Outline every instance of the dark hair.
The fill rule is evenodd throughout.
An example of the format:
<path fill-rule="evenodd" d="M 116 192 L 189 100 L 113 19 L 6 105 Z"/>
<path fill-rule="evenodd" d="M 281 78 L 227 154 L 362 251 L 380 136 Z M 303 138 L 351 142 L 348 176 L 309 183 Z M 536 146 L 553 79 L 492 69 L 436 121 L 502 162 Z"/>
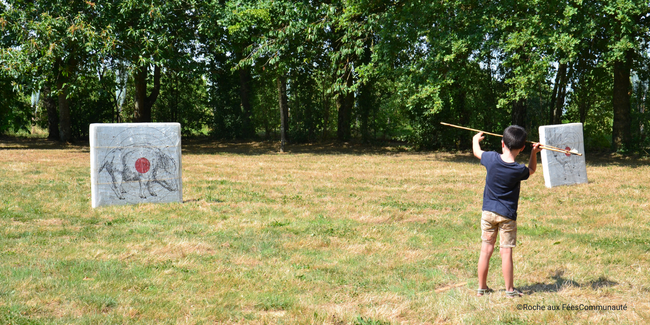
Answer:
<path fill-rule="evenodd" d="M 504 130 L 503 136 L 503 140 L 506 147 L 510 150 L 522 149 L 525 146 L 527 134 L 526 130 L 523 127 L 515 125 L 511 125 Z"/>

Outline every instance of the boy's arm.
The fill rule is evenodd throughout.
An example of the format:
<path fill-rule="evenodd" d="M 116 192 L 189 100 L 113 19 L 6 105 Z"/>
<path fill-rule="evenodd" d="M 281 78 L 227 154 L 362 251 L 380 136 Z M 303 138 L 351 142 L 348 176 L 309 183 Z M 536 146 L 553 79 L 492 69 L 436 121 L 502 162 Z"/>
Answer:
<path fill-rule="evenodd" d="M 531 176 L 535 173 L 537 166 L 537 153 L 538 153 L 542 150 L 540 147 L 540 143 L 534 143 L 532 147 L 531 154 L 529 161 L 528 167 L 529 169 L 529 176 Z"/>
<path fill-rule="evenodd" d="M 482 141 L 485 137 L 483 136 L 483 132 L 478 132 L 473 138 L 473 152 L 475 156 L 479 159 L 481 159 L 484 152 L 481 148 L 480 145 L 480 141 Z"/>

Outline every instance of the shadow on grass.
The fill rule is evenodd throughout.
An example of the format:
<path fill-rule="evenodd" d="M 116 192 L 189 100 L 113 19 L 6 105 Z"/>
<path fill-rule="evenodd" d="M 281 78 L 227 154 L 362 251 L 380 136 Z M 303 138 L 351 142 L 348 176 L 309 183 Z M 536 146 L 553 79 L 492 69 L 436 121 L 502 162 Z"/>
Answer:
<path fill-rule="evenodd" d="M 402 153 L 421 154 L 429 154 L 436 151 L 412 151 L 405 142 L 386 142 L 374 145 L 365 145 L 354 141 L 350 142 L 327 141 L 323 142 L 302 144 L 288 144 L 284 154 L 350 155 L 389 155 Z M 280 141 L 222 141 L 213 139 L 209 137 L 182 137 L 182 149 L 184 154 L 209 155 L 224 153 L 247 155 L 257 155 L 280 154 Z M 81 140 L 70 143 L 63 143 L 43 138 L 25 138 L 0 135 L 0 150 L 24 150 L 28 149 L 43 150 L 77 150 L 83 152 L 90 152 L 88 140 Z M 650 165 L 650 159 L 630 156 L 623 156 L 615 154 L 594 154 L 586 153 L 587 165 L 596 167 L 617 166 L 634 168 L 643 167 Z M 428 158 L 428 160 L 464 163 L 479 163 L 478 159 L 474 157 L 471 151 L 439 152 L 446 154 Z M 528 163 L 529 152 L 524 152 L 518 158 L 519 163 Z M 538 162 L 542 160 L 538 158 Z"/>
<path fill-rule="evenodd" d="M 650 165 L 650 159 L 641 157 L 629 156 L 624 156 L 616 154 L 604 154 L 589 156 L 587 153 L 586 163 L 587 161 L 587 166 L 599 167 L 616 166 L 633 168 L 644 167 Z"/>
<path fill-rule="evenodd" d="M 308 154 L 331 155 L 362 155 L 385 154 L 391 154 L 409 151 L 403 143 L 398 142 L 386 143 L 382 145 L 365 145 L 353 142 L 344 142 L 330 141 L 314 143 L 296 144 L 290 144 L 286 145 L 284 153 L 280 153 L 280 141 L 220 141 L 205 137 L 203 138 L 183 138 L 183 152 L 188 154 L 207 155 L 225 153 L 248 155 L 283 154 Z"/>
<path fill-rule="evenodd" d="M 575 281 L 564 278 L 564 270 L 556 270 L 554 275 L 550 278 L 554 280 L 554 283 L 538 283 L 516 288 L 525 293 L 530 294 L 536 292 L 558 292 L 563 286 L 571 286 L 579 288 L 589 287 L 595 290 L 596 289 L 616 286 L 619 283 L 606 279 L 605 277 L 601 277 L 598 279 L 581 284 Z"/>
<path fill-rule="evenodd" d="M 4 136 L 0 136 L 0 151 L 5 150 L 24 150 L 28 149 L 37 150 L 77 150 L 83 152 L 89 152 L 89 145 L 87 141 L 79 141 L 72 143 L 64 143 L 57 141 L 44 138 L 27 138 Z"/>
<path fill-rule="evenodd" d="M 211 155 L 225 153 L 244 155 L 257 155 L 280 154 L 280 141 L 239 141 L 235 140 L 227 141 L 216 140 L 208 137 L 182 137 L 182 154 Z M 341 155 L 368 155 L 393 154 L 410 151 L 403 142 L 387 142 L 380 145 L 366 145 L 355 142 L 347 142 L 327 141 L 326 142 L 299 144 L 290 144 L 285 147 L 285 154 L 298 154 Z M 40 150 L 78 150 L 84 152 L 90 152 L 88 140 L 82 140 L 71 143 L 63 143 L 43 138 L 25 138 L 0 135 L 0 150 L 25 150 L 29 149 Z"/>
<path fill-rule="evenodd" d="M 439 157 L 432 158 L 428 158 L 428 160 L 435 161 L 440 161 L 460 163 L 465 163 L 480 164 L 480 160 L 474 156 L 472 152 L 458 152 L 454 153 L 449 153 L 448 155 L 444 155 Z"/>

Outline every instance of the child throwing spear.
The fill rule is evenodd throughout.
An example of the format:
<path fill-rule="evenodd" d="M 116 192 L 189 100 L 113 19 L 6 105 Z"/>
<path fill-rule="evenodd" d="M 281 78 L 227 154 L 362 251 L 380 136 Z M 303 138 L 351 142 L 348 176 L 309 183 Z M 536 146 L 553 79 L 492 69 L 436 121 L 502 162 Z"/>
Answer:
<path fill-rule="evenodd" d="M 521 181 L 528 179 L 530 175 L 535 173 L 537 166 L 537 153 L 542 150 L 539 143 L 533 144 L 528 166 L 517 163 L 515 159 L 525 146 L 527 133 L 524 128 L 517 126 L 510 126 L 504 130 L 502 145 L 502 154 L 492 151 L 488 152 L 481 150 L 480 143 L 484 138 L 482 131 L 473 137 L 473 152 L 487 171 L 483 200 L 481 224 L 482 234 L 482 243 L 480 257 L 478 263 L 478 278 L 479 286 L 477 295 L 481 296 L 492 291 L 487 285 L 489 262 L 493 252 L 498 231 L 500 239 L 500 250 L 502 261 L 502 271 L 505 283 L 507 297 L 518 297 L 524 295 L 514 288 L 512 250 L 516 245 L 517 224 L 516 223 Z"/>

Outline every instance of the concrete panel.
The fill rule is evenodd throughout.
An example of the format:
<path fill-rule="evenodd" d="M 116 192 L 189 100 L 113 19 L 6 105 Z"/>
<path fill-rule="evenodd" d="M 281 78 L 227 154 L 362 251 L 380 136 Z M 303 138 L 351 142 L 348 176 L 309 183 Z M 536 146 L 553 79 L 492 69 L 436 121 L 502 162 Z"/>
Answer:
<path fill-rule="evenodd" d="M 181 146 L 180 123 L 123 123 L 121 124 L 90 124 L 90 152 L 92 207 L 127 204 L 152 203 L 182 202 Z"/>
<path fill-rule="evenodd" d="M 556 186 L 567 185 L 580 184 L 588 182 L 586 168 L 583 133 L 583 127 L 581 123 L 572 123 L 568 124 L 541 126 L 539 128 L 540 143 L 557 147 L 564 149 L 574 149 L 583 154 L 583 156 L 565 154 L 548 150 L 541 150 L 541 154 L 544 178 L 546 187 L 551 188 Z"/>

